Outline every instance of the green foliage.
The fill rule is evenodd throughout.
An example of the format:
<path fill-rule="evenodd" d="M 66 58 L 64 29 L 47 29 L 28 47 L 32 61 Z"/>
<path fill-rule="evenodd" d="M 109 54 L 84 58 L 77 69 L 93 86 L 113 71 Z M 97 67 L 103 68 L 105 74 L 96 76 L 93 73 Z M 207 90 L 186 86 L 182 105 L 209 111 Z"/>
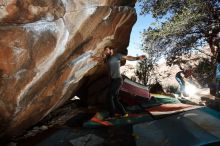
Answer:
<path fill-rule="evenodd" d="M 151 80 L 151 79 L 155 78 L 151 75 L 154 74 L 155 66 L 156 68 L 157 64 L 156 62 L 158 61 L 159 57 L 155 55 L 157 50 L 153 50 L 153 49 L 151 50 L 144 50 L 147 55 L 148 53 L 148 55 L 147 59 L 145 59 L 142 61 L 138 62 L 135 73 L 139 80 L 140 81 L 145 85 L 148 85 Z"/>
<path fill-rule="evenodd" d="M 150 85 L 149 93 L 150 92 L 151 93 L 160 94 L 164 94 L 165 93 L 162 86 L 159 82 L 157 82 L 155 83 Z"/>
<path fill-rule="evenodd" d="M 178 91 L 178 86 L 170 85 L 166 87 L 166 92 L 171 93 L 177 93 Z"/>
<path fill-rule="evenodd" d="M 207 83 L 209 84 L 213 81 L 214 71 L 215 73 L 215 68 L 212 68 L 212 61 L 211 63 L 210 59 L 202 59 L 196 67 L 194 68 L 193 75 L 201 85 L 206 85 Z"/>
<path fill-rule="evenodd" d="M 216 36 L 220 29 L 220 2 L 217 0 L 208 1 L 202 0 L 183 0 L 179 1 L 173 0 L 158 0 L 154 1 L 150 0 L 138 0 L 141 4 L 142 10 L 142 14 L 151 13 L 157 21 L 157 25 L 155 23 L 150 27 L 143 31 L 143 46 L 145 50 L 156 50 L 154 56 L 159 58 L 161 56 L 165 56 L 168 61 L 168 65 L 172 65 L 174 60 L 178 60 L 182 55 L 190 54 L 194 49 L 198 49 L 199 47 L 203 47 L 208 44 L 212 50 L 213 55 L 216 56 L 216 49 L 214 49 L 214 41 Z"/>
<path fill-rule="evenodd" d="M 151 74 L 152 74 L 154 70 L 155 64 L 152 60 L 153 59 L 148 59 L 150 58 L 146 59 L 142 61 L 138 62 L 135 73 L 141 83 L 145 85 L 149 85 L 148 84 L 151 78 Z"/>

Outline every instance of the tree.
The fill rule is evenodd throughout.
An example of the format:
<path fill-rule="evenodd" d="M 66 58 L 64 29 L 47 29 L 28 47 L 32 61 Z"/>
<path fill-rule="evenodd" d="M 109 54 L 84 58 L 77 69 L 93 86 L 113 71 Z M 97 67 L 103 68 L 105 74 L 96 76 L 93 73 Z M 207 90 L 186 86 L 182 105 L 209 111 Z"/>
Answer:
<path fill-rule="evenodd" d="M 139 80 L 142 84 L 147 85 L 149 81 L 150 77 L 150 72 L 152 71 L 153 67 L 153 65 L 149 60 L 145 59 L 142 61 L 138 62 L 135 73 Z"/>
<path fill-rule="evenodd" d="M 199 63 L 194 69 L 193 75 L 201 85 L 211 84 L 213 82 L 213 78 L 215 71 L 216 68 L 211 68 L 212 66 L 212 64 L 209 58 L 204 58 L 200 60 Z"/>
<path fill-rule="evenodd" d="M 145 85 L 148 85 L 152 79 L 153 80 L 154 80 L 154 76 L 151 75 L 154 74 L 155 67 L 157 66 L 157 62 L 158 58 L 151 54 L 157 54 L 154 51 L 156 50 L 144 50 L 148 57 L 142 61 L 138 62 L 135 73 L 139 80 L 139 81 Z"/>
<path fill-rule="evenodd" d="M 177 60 L 184 54 L 190 56 L 192 51 L 201 51 L 201 48 L 205 46 L 205 45 L 209 45 L 213 56 L 211 61 L 214 62 L 217 55 L 218 50 L 220 50 L 219 45 L 219 40 L 218 35 L 220 31 L 220 4 L 219 0 L 177 0 L 138 0 L 141 4 L 142 10 L 142 14 L 151 13 L 157 21 L 155 24 L 143 31 L 143 46 L 146 50 L 153 49 L 158 51 L 153 51 L 156 53 L 155 56 L 162 56 L 166 57 L 168 65 L 172 65 Z"/>

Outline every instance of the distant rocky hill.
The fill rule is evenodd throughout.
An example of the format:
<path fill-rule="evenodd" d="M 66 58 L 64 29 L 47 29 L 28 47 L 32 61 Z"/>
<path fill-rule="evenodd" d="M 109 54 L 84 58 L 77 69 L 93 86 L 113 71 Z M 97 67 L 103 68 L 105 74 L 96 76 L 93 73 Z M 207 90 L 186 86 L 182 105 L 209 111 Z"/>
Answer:
<path fill-rule="evenodd" d="M 167 64 L 163 63 L 161 64 L 157 67 L 157 72 L 159 73 L 155 74 L 155 77 L 153 78 L 157 78 L 157 79 L 163 86 L 176 85 L 176 86 L 178 85 L 175 79 L 175 74 L 180 70 L 178 66 L 175 66 L 169 67 L 165 65 Z M 139 82 L 139 81 L 136 75 L 135 74 L 136 66 L 131 64 L 127 64 L 121 67 L 121 73 L 129 78 L 130 78 L 138 82 Z"/>
<path fill-rule="evenodd" d="M 135 74 L 136 66 L 132 64 L 127 64 L 125 65 L 120 68 L 121 70 L 121 74 L 122 74 L 130 78 L 132 77 L 136 77 L 137 78 Z"/>
<path fill-rule="evenodd" d="M 175 74 L 181 69 L 177 66 L 179 65 L 169 66 L 167 66 L 165 62 L 161 62 L 156 68 L 156 72 L 154 75 L 154 79 L 156 79 L 165 87 L 172 85 L 173 86 L 178 86 L 178 84 L 176 80 L 175 79 Z M 186 56 L 182 56 L 182 60 L 185 60 L 186 64 L 182 63 L 181 65 L 183 68 L 189 66 L 195 67 L 199 62 L 202 58 L 207 58 L 208 56 L 206 55 L 211 55 L 210 49 L 207 46 L 200 50 L 202 50 L 202 52 L 196 52 L 191 55 L 191 57 Z M 133 78 L 136 77 L 136 81 L 138 82 L 138 78 L 135 75 L 136 65 L 129 64 L 125 64 L 127 65 L 121 67 L 121 73 L 125 75 L 130 78 L 133 77 Z M 203 52 L 205 53 L 202 53 Z"/>

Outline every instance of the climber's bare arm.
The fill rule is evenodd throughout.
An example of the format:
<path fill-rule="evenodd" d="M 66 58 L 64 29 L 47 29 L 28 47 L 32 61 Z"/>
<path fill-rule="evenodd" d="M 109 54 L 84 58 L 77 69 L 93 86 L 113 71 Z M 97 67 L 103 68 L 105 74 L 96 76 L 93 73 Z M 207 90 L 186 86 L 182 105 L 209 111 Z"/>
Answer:
<path fill-rule="evenodd" d="M 131 61 L 142 60 L 143 60 L 147 57 L 144 55 L 140 55 L 142 56 L 133 57 L 135 56 L 122 56 L 122 59 Z"/>

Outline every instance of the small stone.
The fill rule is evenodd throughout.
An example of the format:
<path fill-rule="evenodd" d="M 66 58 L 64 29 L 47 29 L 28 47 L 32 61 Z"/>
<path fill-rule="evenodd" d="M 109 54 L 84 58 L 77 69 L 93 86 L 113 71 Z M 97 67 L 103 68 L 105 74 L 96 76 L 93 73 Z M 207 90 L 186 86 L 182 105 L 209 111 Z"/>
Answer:
<path fill-rule="evenodd" d="M 44 125 L 43 124 L 40 128 L 40 130 L 44 130 L 43 131 L 48 129 L 48 127 Z"/>
<path fill-rule="evenodd" d="M 39 130 L 41 128 L 37 127 L 34 127 L 33 130 Z"/>
<path fill-rule="evenodd" d="M 37 133 L 41 130 L 39 129 L 34 129 L 30 132 L 35 133 Z"/>

